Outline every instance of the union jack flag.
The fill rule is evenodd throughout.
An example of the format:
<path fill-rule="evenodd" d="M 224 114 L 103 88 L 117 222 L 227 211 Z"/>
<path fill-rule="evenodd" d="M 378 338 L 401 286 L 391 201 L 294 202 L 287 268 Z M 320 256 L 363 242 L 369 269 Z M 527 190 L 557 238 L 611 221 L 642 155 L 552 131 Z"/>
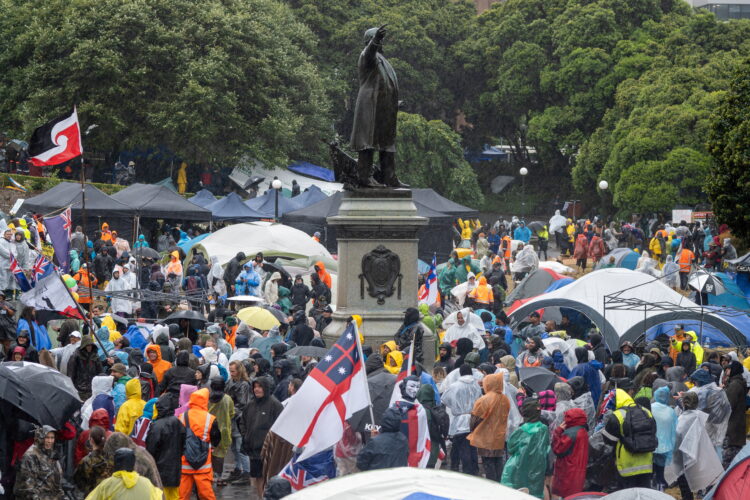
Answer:
<path fill-rule="evenodd" d="M 54 269 L 54 265 L 42 255 L 39 255 L 36 260 L 32 268 L 32 272 L 31 276 L 32 286 L 35 286 L 38 281 L 52 273 Z"/>
<path fill-rule="evenodd" d="M 333 454 L 333 450 L 331 449 L 316 454 L 305 460 L 299 461 L 299 454 L 295 454 L 290 461 L 279 474 L 290 482 L 293 491 L 298 491 L 304 488 L 336 477 L 336 467 Z"/>
<path fill-rule="evenodd" d="M 69 207 L 60 214 L 63 221 L 63 229 L 67 230 L 68 238 L 69 239 L 71 235 L 72 231 L 71 208 Z"/>
<path fill-rule="evenodd" d="M 366 376 L 359 350 L 357 335 L 352 321 L 339 339 L 311 372 L 299 390 L 289 402 L 272 427 L 272 431 L 297 447 L 304 447 L 300 460 L 304 460 L 336 444 L 343 437 L 345 420 L 356 412 L 369 405 L 368 389 Z"/>
<path fill-rule="evenodd" d="M 23 270 L 19 264 L 16 258 L 11 253 L 10 258 L 10 270 L 13 274 L 18 284 L 21 291 L 25 292 L 31 289 L 32 287 L 28 279 Z"/>

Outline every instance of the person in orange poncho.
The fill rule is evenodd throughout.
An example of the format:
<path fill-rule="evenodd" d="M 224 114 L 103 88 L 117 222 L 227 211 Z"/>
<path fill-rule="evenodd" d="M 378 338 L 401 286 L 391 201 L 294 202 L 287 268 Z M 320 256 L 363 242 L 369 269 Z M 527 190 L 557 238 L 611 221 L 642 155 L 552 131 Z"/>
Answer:
<path fill-rule="evenodd" d="M 171 368 L 172 368 L 172 364 L 162 359 L 161 348 L 159 344 L 150 344 L 145 348 L 145 353 L 149 363 L 153 366 L 153 370 L 158 382 L 161 383 L 165 372 Z"/>
<path fill-rule="evenodd" d="M 88 304 L 92 303 L 92 300 L 90 288 L 96 287 L 97 283 L 98 283 L 96 277 L 91 273 L 89 273 L 87 264 L 84 263 L 79 271 L 73 277 L 76 281 L 78 285 L 78 292 L 79 298 L 78 302 L 81 304 Z"/>
<path fill-rule="evenodd" d="M 104 222 L 101 227 L 101 234 L 102 232 L 101 239 L 103 241 L 110 241 L 112 240 L 111 233 L 108 223 Z"/>
<path fill-rule="evenodd" d="M 332 287 L 332 280 L 330 275 L 327 271 L 323 262 L 319 261 L 315 263 L 314 268 L 320 279 L 330 290 Z"/>
<path fill-rule="evenodd" d="M 492 287 L 488 285 L 487 280 L 484 276 L 480 276 L 477 287 L 469 293 L 469 298 L 472 299 L 472 307 L 475 309 L 491 309 L 492 304 L 494 303 L 494 297 Z"/>
<path fill-rule="evenodd" d="M 181 277 L 183 273 L 183 268 L 182 264 L 179 259 L 179 255 L 178 251 L 173 251 L 170 255 L 170 261 L 167 265 L 165 270 L 167 275 L 172 274 L 176 276 Z"/>
<path fill-rule="evenodd" d="M 499 482 L 502 474 L 507 425 L 510 408 L 510 399 L 503 393 L 504 383 L 503 373 L 486 375 L 482 382 L 485 395 L 475 401 L 471 414 L 470 427 L 472 431 L 468 436 L 469 443 L 477 449 L 478 455 L 481 456 L 487 479 Z"/>

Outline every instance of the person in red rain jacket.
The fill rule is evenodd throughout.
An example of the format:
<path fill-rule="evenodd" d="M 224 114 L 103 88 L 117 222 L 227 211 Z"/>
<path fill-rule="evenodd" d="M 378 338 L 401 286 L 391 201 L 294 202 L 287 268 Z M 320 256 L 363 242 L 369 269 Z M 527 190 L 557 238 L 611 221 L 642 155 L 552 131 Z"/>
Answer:
<path fill-rule="evenodd" d="M 582 492 L 586 475 L 586 468 L 588 460 L 589 444 L 586 412 L 579 408 L 572 408 L 564 413 L 564 422 L 553 431 L 552 440 L 552 450 L 555 454 L 554 473 L 552 484 L 552 493 L 563 497 Z"/>
<path fill-rule="evenodd" d="M 111 434 L 110 430 L 110 419 L 106 409 L 101 408 L 93 411 L 89 420 L 89 429 L 82 431 L 77 440 L 74 455 L 74 463 L 77 467 L 81 461 L 90 451 L 87 447 L 86 443 L 88 442 L 91 427 L 96 426 L 102 427 L 105 431 L 107 438 Z"/>
<path fill-rule="evenodd" d="M 592 238 L 588 248 L 588 256 L 593 260 L 593 264 L 596 265 L 606 252 L 605 246 L 603 241 L 601 237 L 595 234 Z"/>

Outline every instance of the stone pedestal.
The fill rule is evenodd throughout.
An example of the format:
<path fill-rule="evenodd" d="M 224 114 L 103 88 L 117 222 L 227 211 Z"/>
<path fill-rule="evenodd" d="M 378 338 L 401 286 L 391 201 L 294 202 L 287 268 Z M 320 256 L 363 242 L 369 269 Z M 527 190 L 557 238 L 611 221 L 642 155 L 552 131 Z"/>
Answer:
<path fill-rule="evenodd" d="M 344 193 L 338 215 L 328 218 L 328 223 L 336 226 L 338 241 L 338 275 L 336 295 L 336 310 L 333 315 L 333 321 L 323 333 L 328 345 L 339 337 L 349 316 L 359 314 L 364 318 L 363 329 L 366 345 L 372 346 L 375 353 L 383 342 L 392 340 L 402 323 L 405 309 L 417 306 L 417 231 L 429 221 L 418 215 L 409 189 L 371 189 Z M 425 364 L 432 364 L 430 353 L 434 352 L 434 336 L 425 328 Z"/>

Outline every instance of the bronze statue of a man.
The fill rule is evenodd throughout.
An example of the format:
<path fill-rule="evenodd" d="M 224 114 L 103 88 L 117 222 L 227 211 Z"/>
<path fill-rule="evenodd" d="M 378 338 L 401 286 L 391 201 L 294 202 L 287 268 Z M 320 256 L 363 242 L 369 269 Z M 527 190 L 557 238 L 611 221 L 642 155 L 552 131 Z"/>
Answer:
<path fill-rule="evenodd" d="M 374 152 L 378 151 L 379 160 L 383 183 L 390 187 L 408 187 L 400 182 L 395 173 L 395 149 L 399 92 L 397 77 L 393 68 L 382 53 L 383 42 L 386 32 L 385 25 L 378 28 L 367 29 L 364 36 L 365 47 L 358 59 L 359 88 L 354 115 L 354 121 L 351 139 L 351 148 L 358 153 L 358 179 L 361 187 L 383 187 L 373 177 L 373 164 Z"/>

